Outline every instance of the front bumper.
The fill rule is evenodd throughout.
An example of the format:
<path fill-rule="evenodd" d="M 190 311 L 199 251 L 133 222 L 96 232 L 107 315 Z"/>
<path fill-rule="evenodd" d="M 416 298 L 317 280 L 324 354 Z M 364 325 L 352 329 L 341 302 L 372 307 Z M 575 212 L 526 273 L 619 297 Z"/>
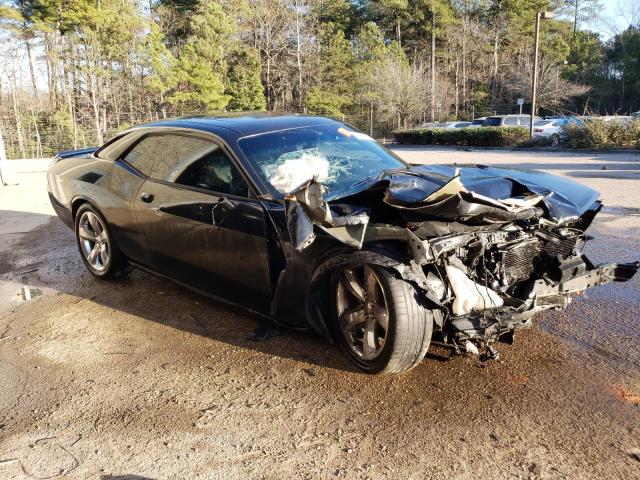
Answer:
<path fill-rule="evenodd" d="M 574 266 L 576 273 L 572 275 L 564 275 L 563 281 L 556 281 L 546 278 L 535 280 L 519 301 L 522 303 L 506 302 L 503 307 L 469 315 L 457 317 L 451 317 L 451 329 L 450 333 L 458 342 L 470 339 L 475 340 L 489 341 L 498 339 L 510 342 L 516 329 L 530 325 L 530 319 L 534 314 L 548 309 L 565 307 L 571 302 L 571 293 L 577 293 L 592 287 L 603 285 L 613 282 L 622 282 L 630 280 L 640 268 L 640 261 L 629 263 L 615 263 L 603 265 L 589 269 L 582 268 L 585 264 Z"/>

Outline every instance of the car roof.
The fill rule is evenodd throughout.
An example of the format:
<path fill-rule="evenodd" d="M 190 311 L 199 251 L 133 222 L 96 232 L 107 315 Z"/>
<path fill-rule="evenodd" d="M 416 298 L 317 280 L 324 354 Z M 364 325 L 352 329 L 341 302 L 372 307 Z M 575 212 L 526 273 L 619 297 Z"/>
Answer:
<path fill-rule="evenodd" d="M 517 117 L 529 117 L 532 115 L 528 114 L 506 114 L 502 115 L 496 115 L 486 118 L 498 118 Z M 541 118 L 536 116 L 535 118 Z"/>
<path fill-rule="evenodd" d="M 236 112 L 234 113 L 224 113 L 212 115 L 192 116 L 157 121 L 138 126 L 137 128 L 159 127 L 190 128 L 210 132 L 225 138 L 233 137 L 237 138 L 284 130 L 286 129 L 329 124 L 341 124 L 335 120 L 329 118 L 295 114 L 266 112 Z"/>

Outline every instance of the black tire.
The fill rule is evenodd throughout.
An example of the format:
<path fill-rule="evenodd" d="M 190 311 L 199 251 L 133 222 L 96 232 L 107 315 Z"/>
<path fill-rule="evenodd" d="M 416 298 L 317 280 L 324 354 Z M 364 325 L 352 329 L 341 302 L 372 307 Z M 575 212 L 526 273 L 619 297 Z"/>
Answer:
<path fill-rule="evenodd" d="M 102 214 L 89 203 L 84 203 L 78 209 L 75 216 L 75 228 L 74 228 L 77 246 L 84 264 L 91 274 L 98 278 L 105 280 L 115 280 L 120 279 L 126 276 L 127 272 L 128 263 L 118 247 L 116 242 L 111 232 L 110 226 Z M 80 236 L 80 232 L 81 220 L 86 213 L 94 214 L 99 220 L 104 229 L 103 233 L 107 241 L 109 248 L 109 252 L 106 263 L 99 269 L 90 263 L 85 255 L 82 244 L 83 240 Z"/>
<path fill-rule="evenodd" d="M 392 272 L 385 268 L 373 265 L 367 266 L 374 271 L 382 289 L 389 313 L 388 318 L 388 327 L 384 344 L 381 351 L 377 357 L 371 360 L 366 360 L 358 356 L 349 345 L 349 341 L 343 333 L 341 329 L 338 317 L 337 294 L 338 283 L 341 277 L 341 271 L 336 271 L 332 277 L 333 318 L 332 325 L 333 335 L 337 342 L 353 363 L 366 372 L 374 374 L 396 373 L 410 370 L 419 364 L 424 358 L 430 345 L 433 329 L 433 311 L 423 305 L 412 284 L 395 276 Z"/>

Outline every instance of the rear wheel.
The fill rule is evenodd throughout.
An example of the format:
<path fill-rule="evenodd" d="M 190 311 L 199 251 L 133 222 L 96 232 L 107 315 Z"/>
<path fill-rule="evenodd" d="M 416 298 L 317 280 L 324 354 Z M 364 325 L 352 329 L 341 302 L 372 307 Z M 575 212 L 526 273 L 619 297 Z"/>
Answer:
<path fill-rule="evenodd" d="M 120 278 L 125 275 L 127 263 L 120 251 L 111 233 L 107 222 L 101 214 L 89 204 L 83 204 L 78 209 L 75 219 L 75 230 L 78 247 L 86 267 L 96 277 L 110 280 Z"/>
<path fill-rule="evenodd" d="M 378 266 L 366 264 L 346 267 L 334 273 L 333 282 L 335 300 L 334 335 L 351 360 L 360 368 L 371 373 L 389 373 L 405 371 L 415 367 L 425 356 L 430 343 L 433 327 L 433 312 L 420 304 L 415 289 L 410 283 L 396 277 L 388 270 Z"/>

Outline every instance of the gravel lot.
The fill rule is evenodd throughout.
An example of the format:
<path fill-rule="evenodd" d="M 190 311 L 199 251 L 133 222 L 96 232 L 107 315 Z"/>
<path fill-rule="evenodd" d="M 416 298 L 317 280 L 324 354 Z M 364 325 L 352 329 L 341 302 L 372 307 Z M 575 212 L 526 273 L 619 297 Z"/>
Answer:
<path fill-rule="evenodd" d="M 513 346 L 500 346 L 502 360 L 481 365 L 475 358 L 448 359 L 448 351 L 435 344 L 422 365 L 404 375 L 374 377 L 357 373 L 335 347 L 309 335 L 286 333 L 262 344 L 246 340 L 259 321 L 243 312 L 222 306 L 138 270 L 122 283 L 99 283 L 84 270 L 71 232 L 58 221 L 48 204 L 43 173 L 20 173 L 20 184 L 0 190 L 0 479 L 42 478 L 159 479 L 401 478 L 405 479 L 530 478 L 640 478 L 640 280 L 602 287 L 576 299 L 567 310 L 540 315 L 534 327 L 520 334 Z M 640 259 L 640 156 L 628 154 L 572 154 L 398 147 L 398 154 L 415 163 L 483 163 L 539 168 L 571 178 L 600 190 L 606 207 L 593 224 L 588 252 L 596 263 Z M 24 283 L 30 285 L 34 299 L 24 302 L 18 292 Z"/>

